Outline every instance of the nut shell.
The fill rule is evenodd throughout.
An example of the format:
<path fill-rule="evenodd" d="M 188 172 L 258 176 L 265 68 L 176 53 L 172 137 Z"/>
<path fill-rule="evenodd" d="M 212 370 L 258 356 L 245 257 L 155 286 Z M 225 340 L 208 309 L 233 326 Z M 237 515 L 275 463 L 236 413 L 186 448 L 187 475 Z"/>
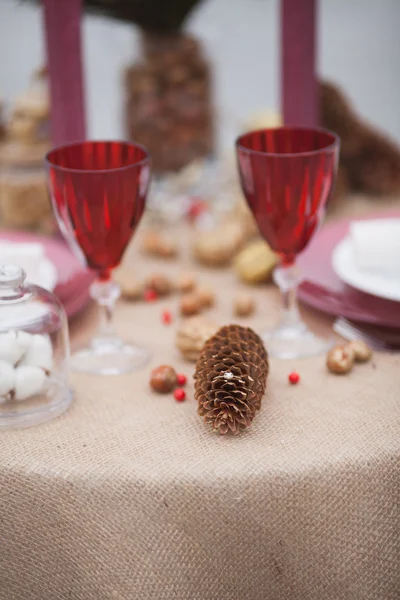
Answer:
<path fill-rule="evenodd" d="M 151 372 L 150 385 L 152 389 L 158 393 L 164 394 L 169 393 L 176 387 L 177 383 L 177 374 L 175 370 L 171 366 L 167 365 L 162 365 L 157 367 Z"/>
<path fill-rule="evenodd" d="M 353 367 L 355 358 L 354 351 L 346 346 L 342 345 L 333 347 L 329 352 L 328 351 L 326 364 L 330 372 L 337 374 L 345 374 L 351 371 Z"/>
<path fill-rule="evenodd" d="M 176 341 L 176 346 L 184 358 L 191 362 L 196 362 L 205 343 L 211 336 L 215 334 L 218 329 L 218 325 L 214 322 L 205 317 L 199 316 L 195 316 L 184 320 L 177 332 Z"/>
<path fill-rule="evenodd" d="M 244 282 L 252 284 L 256 284 L 270 279 L 275 266 L 277 262 L 277 258 L 275 254 L 264 240 L 256 240 L 244 248 L 236 257 L 234 265 L 235 270 L 239 278 Z"/>
<path fill-rule="evenodd" d="M 239 293 L 234 300 L 234 315 L 240 317 L 247 317 L 254 313 L 255 309 L 255 304 L 254 300 L 252 296 L 246 293 Z"/>
<path fill-rule="evenodd" d="M 139 300 L 143 297 L 144 287 L 143 282 L 136 280 L 132 273 L 129 269 L 123 267 L 116 270 L 114 275 L 115 277 L 115 281 L 119 284 L 121 291 L 121 295 L 123 299 L 130 300 Z"/>
<path fill-rule="evenodd" d="M 353 351 L 354 357 L 355 362 L 367 362 L 371 359 L 372 355 L 372 351 L 371 349 L 364 340 L 355 340 L 346 345 L 346 349 Z"/>

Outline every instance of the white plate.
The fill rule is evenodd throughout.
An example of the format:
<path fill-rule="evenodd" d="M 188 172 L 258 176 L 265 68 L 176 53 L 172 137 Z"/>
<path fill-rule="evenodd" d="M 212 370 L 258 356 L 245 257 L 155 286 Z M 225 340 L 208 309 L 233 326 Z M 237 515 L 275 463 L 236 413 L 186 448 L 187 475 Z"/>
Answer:
<path fill-rule="evenodd" d="M 400 302 L 400 279 L 391 277 L 385 274 L 365 272 L 358 268 L 355 258 L 353 244 L 351 239 L 348 235 L 336 246 L 332 254 L 332 267 L 338 277 L 347 284 L 359 290 L 373 295 L 379 297 Z"/>

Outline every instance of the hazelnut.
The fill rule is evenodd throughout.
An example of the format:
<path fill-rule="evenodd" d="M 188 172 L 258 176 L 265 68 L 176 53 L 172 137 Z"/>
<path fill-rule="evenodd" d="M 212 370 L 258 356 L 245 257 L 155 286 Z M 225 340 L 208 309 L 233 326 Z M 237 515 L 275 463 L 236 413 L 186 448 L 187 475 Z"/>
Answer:
<path fill-rule="evenodd" d="M 350 372 L 353 367 L 355 356 L 354 351 L 346 346 L 336 346 L 328 352 L 326 365 L 328 369 L 333 373 L 340 374 L 344 374 Z"/>
<path fill-rule="evenodd" d="M 215 303 L 215 294 L 213 290 L 209 287 L 205 286 L 201 286 L 196 290 L 196 294 L 198 297 L 199 301 L 202 308 L 211 308 Z"/>
<path fill-rule="evenodd" d="M 193 275 L 189 273 L 184 273 L 186 274 L 182 274 L 178 281 L 177 286 L 178 290 L 183 293 L 191 292 L 195 289 L 196 285 L 196 281 Z"/>
<path fill-rule="evenodd" d="M 255 307 L 255 303 L 253 297 L 246 293 L 242 293 L 237 295 L 234 301 L 234 314 L 239 317 L 245 317 L 249 316 L 254 313 Z"/>
<path fill-rule="evenodd" d="M 159 393 L 170 393 L 175 387 L 177 383 L 177 374 L 175 370 L 170 366 L 166 365 L 162 365 L 154 369 L 151 373 L 150 385 L 153 390 Z"/>
<path fill-rule="evenodd" d="M 371 348 L 367 345 L 365 341 L 361 340 L 354 340 L 346 345 L 346 350 L 352 350 L 354 354 L 354 358 L 355 362 L 366 362 L 370 360 L 372 356 L 372 352 Z"/>
<path fill-rule="evenodd" d="M 201 306 L 198 296 L 194 293 L 187 293 L 182 296 L 180 303 L 180 311 L 183 316 L 188 316 L 195 315 L 200 312 Z"/>
<path fill-rule="evenodd" d="M 161 257 L 164 258 L 172 258 L 176 257 L 178 253 L 178 249 L 176 245 L 173 241 L 165 239 L 162 239 L 158 247 L 156 254 Z"/>
<path fill-rule="evenodd" d="M 142 250 L 146 253 L 155 256 L 166 258 L 170 258 L 176 256 L 177 252 L 177 248 L 176 244 L 172 241 L 163 236 L 160 232 L 152 230 L 148 230 L 142 238 Z"/>
<path fill-rule="evenodd" d="M 172 289 L 171 283 L 168 278 L 161 274 L 156 274 L 151 276 L 147 282 L 147 287 L 153 290 L 160 296 L 165 296 L 171 293 Z"/>

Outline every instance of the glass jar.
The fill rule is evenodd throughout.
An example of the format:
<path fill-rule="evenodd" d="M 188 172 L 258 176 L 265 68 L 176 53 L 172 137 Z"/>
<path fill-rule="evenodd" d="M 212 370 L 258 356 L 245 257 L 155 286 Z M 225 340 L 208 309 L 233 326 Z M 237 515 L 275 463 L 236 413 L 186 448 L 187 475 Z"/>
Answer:
<path fill-rule="evenodd" d="M 37 286 L 24 283 L 25 273 L 20 267 L 12 265 L 0 265 L 0 428 L 26 427 L 47 421 L 63 413 L 71 405 L 72 393 L 68 385 L 69 351 L 68 325 L 65 313 L 58 299 L 51 293 Z"/>
<path fill-rule="evenodd" d="M 125 117 L 128 136 L 135 141 L 144 144 L 151 152 L 153 173 L 158 176 L 171 172 L 177 172 L 194 161 L 210 157 L 214 148 L 214 120 L 211 84 L 211 69 L 203 54 L 202 46 L 199 41 L 184 33 L 162 34 L 144 32 L 141 38 L 142 58 L 126 70 L 126 82 L 127 100 Z"/>
<path fill-rule="evenodd" d="M 43 158 L 48 149 L 47 143 L 28 146 L 18 143 L 6 142 L 0 146 L 0 227 L 4 229 L 14 229 L 52 234 L 57 230 L 47 191 L 46 178 L 43 162 Z"/>

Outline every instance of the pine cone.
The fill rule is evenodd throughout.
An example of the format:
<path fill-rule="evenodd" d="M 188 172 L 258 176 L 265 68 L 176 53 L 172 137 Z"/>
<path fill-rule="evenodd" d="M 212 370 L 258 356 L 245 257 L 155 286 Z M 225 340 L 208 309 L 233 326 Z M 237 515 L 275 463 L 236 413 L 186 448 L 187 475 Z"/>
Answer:
<path fill-rule="evenodd" d="M 269 369 L 268 356 L 261 339 L 252 329 L 236 325 L 223 326 L 213 337 L 208 340 L 203 348 L 196 366 L 195 379 L 195 397 L 199 404 L 198 413 L 203 416 L 206 423 L 212 424 L 214 430 L 222 434 L 238 434 L 250 425 L 256 413 L 260 408 L 265 389 Z"/>

